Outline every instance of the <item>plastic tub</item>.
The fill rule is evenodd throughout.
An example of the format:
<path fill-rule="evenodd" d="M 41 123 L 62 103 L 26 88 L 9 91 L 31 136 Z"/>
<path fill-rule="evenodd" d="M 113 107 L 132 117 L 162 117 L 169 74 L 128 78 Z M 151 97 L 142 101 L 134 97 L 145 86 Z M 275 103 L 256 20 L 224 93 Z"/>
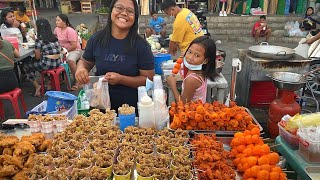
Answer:
<path fill-rule="evenodd" d="M 282 138 L 287 144 L 290 148 L 294 150 L 298 150 L 299 148 L 299 137 L 296 135 L 294 135 L 289 132 L 283 128 L 280 124 L 279 122 L 278 124 L 280 137 L 282 137 Z"/>
<path fill-rule="evenodd" d="M 73 105 L 75 100 L 77 100 L 77 96 L 75 96 L 69 93 L 58 91 L 47 91 L 45 95 L 49 96 L 48 97 L 46 112 L 50 112 L 67 110 L 71 108 Z"/>
<path fill-rule="evenodd" d="M 312 163 L 320 163 L 320 141 L 311 141 L 306 139 L 299 129 L 297 133 L 298 136 L 300 137 L 299 142 L 299 154 L 307 161 L 305 162 Z"/>
<path fill-rule="evenodd" d="M 28 121 L 27 123 L 30 127 L 31 132 L 40 132 L 41 130 L 41 125 L 39 121 Z"/>
<path fill-rule="evenodd" d="M 135 126 L 135 113 L 127 115 L 125 115 L 119 114 L 119 118 L 120 130 L 124 132 L 124 129 L 129 126 Z"/>
<path fill-rule="evenodd" d="M 169 54 L 154 54 L 155 60 L 155 73 L 161 75 L 162 75 L 163 72 L 162 71 L 161 67 L 164 62 L 171 59 L 171 55 Z"/>

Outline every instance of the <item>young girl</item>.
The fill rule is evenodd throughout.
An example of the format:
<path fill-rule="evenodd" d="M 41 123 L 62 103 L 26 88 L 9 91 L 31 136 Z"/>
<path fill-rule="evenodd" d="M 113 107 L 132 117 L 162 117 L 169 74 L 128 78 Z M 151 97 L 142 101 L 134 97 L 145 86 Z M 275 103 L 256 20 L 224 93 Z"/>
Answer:
<path fill-rule="evenodd" d="M 206 102 L 207 82 L 207 78 L 213 81 L 218 74 L 216 71 L 216 61 L 215 63 L 216 55 L 216 48 L 214 40 L 213 40 L 206 36 L 202 36 L 193 40 L 190 45 L 185 54 L 184 58 L 183 63 L 188 69 L 186 76 L 183 81 L 182 86 L 182 93 L 181 96 L 177 89 L 176 80 L 172 74 L 167 78 L 167 82 L 169 86 L 172 90 L 176 101 L 188 102 L 192 100 L 202 100 L 203 103 Z"/>
<path fill-rule="evenodd" d="M 314 14 L 314 9 L 312 7 L 308 7 L 305 14 L 304 19 L 303 18 L 301 25 L 300 23 L 300 28 L 303 30 L 309 31 L 312 30 L 310 31 L 316 30 L 316 24 L 319 24 L 320 22 L 317 20 L 315 15 Z"/>
<path fill-rule="evenodd" d="M 35 88 L 35 92 L 34 96 L 38 96 L 38 98 L 41 94 L 40 93 L 41 87 L 38 83 L 35 77 L 35 73 L 36 71 L 40 72 L 45 70 L 52 69 L 59 67 L 61 63 L 60 58 L 60 53 L 62 49 L 59 44 L 58 40 L 54 34 L 52 32 L 51 27 L 47 19 L 38 19 L 36 22 L 37 35 L 37 39 L 35 41 L 35 59 L 31 61 L 24 64 L 24 67 L 28 77 L 33 84 Z"/>

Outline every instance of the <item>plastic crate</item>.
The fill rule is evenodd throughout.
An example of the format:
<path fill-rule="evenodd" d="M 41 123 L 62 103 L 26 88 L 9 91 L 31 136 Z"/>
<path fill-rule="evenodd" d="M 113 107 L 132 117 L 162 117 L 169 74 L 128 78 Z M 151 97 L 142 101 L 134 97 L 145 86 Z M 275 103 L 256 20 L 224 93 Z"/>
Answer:
<path fill-rule="evenodd" d="M 60 114 L 55 114 L 51 113 L 49 114 L 53 116 L 58 115 L 66 115 L 66 116 L 69 120 L 73 120 L 73 119 L 77 114 L 77 101 L 75 101 L 72 107 L 67 111 Z M 38 105 L 31 110 L 33 112 L 42 112 L 46 111 L 47 103 L 47 101 L 44 101 Z"/>
<path fill-rule="evenodd" d="M 311 163 L 320 163 L 320 141 L 311 141 L 307 140 L 301 133 L 299 128 L 297 134 L 299 137 L 299 153 L 302 157 L 302 158 L 306 160 L 306 162 Z"/>
<path fill-rule="evenodd" d="M 296 135 L 294 135 L 289 132 L 283 128 L 280 124 L 279 122 L 278 124 L 280 137 L 285 141 L 290 148 L 294 150 L 298 150 L 299 148 L 299 137 Z"/>

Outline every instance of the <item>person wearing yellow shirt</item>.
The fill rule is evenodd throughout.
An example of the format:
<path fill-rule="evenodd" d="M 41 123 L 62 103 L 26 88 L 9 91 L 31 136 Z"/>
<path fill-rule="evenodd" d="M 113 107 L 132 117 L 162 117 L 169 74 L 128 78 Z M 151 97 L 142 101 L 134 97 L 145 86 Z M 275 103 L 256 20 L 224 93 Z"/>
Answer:
<path fill-rule="evenodd" d="M 18 21 L 21 23 L 30 23 L 31 20 L 30 19 L 26 14 L 26 8 L 24 6 L 20 6 L 16 9 L 18 10 L 14 12 L 17 22 Z"/>
<path fill-rule="evenodd" d="M 196 38 L 204 35 L 201 25 L 198 19 L 195 14 L 188 9 L 186 8 L 180 8 L 176 3 L 174 0 L 164 0 L 161 7 L 164 12 L 169 16 L 170 20 L 174 19 L 172 36 L 170 38 L 169 46 L 169 50 L 168 52 L 173 55 L 176 55 L 178 48 L 179 48 L 181 52 L 181 56 L 183 56 L 192 41 Z"/>

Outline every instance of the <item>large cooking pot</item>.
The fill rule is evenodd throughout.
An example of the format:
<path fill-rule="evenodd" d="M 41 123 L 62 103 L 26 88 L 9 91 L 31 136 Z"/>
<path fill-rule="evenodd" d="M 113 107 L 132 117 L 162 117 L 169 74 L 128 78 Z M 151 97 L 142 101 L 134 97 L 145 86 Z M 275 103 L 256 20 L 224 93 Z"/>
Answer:
<path fill-rule="evenodd" d="M 275 46 L 267 44 L 269 43 L 263 42 L 259 45 L 257 45 L 249 47 L 250 52 L 253 56 L 267 59 L 278 60 L 286 60 L 292 58 L 295 52 L 293 49 L 285 47 L 279 46 Z"/>

